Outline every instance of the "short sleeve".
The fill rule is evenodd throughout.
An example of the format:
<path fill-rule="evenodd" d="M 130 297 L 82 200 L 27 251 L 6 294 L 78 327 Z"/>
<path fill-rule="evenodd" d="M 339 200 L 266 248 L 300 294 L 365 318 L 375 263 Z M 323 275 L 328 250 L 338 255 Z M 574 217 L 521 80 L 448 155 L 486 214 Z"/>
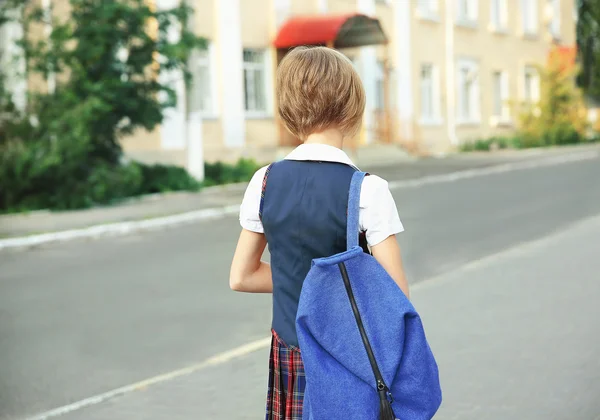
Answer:
<path fill-rule="evenodd" d="M 361 229 L 366 232 L 366 237 L 367 241 L 370 246 L 375 246 L 389 237 L 404 231 L 404 228 L 399 216 L 395 201 L 389 189 L 388 182 L 377 176 L 369 175 L 364 179 L 361 191 L 360 204 L 360 214 L 359 216 Z"/>
<path fill-rule="evenodd" d="M 242 228 L 257 233 L 265 233 L 259 215 L 262 187 L 262 183 L 266 172 L 267 166 L 257 171 L 252 178 L 247 188 L 241 205 L 239 218 Z"/>

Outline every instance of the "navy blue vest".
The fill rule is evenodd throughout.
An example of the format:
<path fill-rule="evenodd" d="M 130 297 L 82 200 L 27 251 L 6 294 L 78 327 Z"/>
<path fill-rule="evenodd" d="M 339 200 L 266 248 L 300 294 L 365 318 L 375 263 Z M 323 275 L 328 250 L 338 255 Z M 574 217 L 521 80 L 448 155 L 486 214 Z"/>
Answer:
<path fill-rule="evenodd" d="M 273 282 L 273 328 L 287 345 L 298 346 L 295 323 L 302 286 L 313 259 L 330 256 L 346 250 L 347 207 L 350 183 L 356 168 L 340 163 L 283 160 L 272 165 L 268 174 L 262 207 L 262 221 L 271 257 L 271 266 Z"/>

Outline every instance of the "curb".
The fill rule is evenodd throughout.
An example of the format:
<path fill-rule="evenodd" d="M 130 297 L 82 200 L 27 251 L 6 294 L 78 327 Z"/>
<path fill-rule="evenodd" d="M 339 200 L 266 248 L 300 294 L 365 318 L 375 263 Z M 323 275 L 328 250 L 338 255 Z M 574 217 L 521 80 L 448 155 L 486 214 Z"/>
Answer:
<path fill-rule="evenodd" d="M 12 248 L 27 248 L 55 242 L 62 242 L 77 239 L 88 238 L 92 239 L 102 237 L 124 235 L 135 232 L 153 230 L 206 220 L 216 219 L 239 213 L 239 205 L 214 208 L 211 208 L 144 220 L 114 223 L 91 226 L 87 228 L 68 230 L 28 236 L 4 239 L 0 240 L 0 251 Z"/>
<path fill-rule="evenodd" d="M 222 218 L 238 214 L 240 205 L 232 205 L 223 207 L 210 208 L 150 219 L 97 225 L 86 228 L 46 233 L 22 237 L 0 239 L 0 251 L 8 249 L 28 248 L 44 244 L 87 238 L 92 239 L 102 237 L 124 235 L 136 232 L 154 230 L 174 226 L 202 221 Z M 483 176 L 522 170 L 544 167 L 595 159 L 600 156 L 600 151 L 596 150 L 585 151 L 537 159 L 500 164 L 482 168 L 463 170 L 441 175 L 435 175 L 399 181 L 390 181 L 388 185 L 390 189 L 417 188 L 426 185 L 451 182 Z"/>

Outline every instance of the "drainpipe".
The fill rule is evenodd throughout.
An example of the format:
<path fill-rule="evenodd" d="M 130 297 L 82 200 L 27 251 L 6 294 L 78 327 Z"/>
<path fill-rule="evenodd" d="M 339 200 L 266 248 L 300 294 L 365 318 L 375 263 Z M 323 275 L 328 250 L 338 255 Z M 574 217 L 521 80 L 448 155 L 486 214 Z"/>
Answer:
<path fill-rule="evenodd" d="M 456 133 L 456 114 L 455 110 L 456 104 L 456 89 L 455 66 L 454 39 L 454 10 L 455 12 L 454 0 L 447 0 L 445 7 L 445 24 L 446 68 L 446 104 L 447 134 L 451 145 L 458 145 L 458 139 Z"/>

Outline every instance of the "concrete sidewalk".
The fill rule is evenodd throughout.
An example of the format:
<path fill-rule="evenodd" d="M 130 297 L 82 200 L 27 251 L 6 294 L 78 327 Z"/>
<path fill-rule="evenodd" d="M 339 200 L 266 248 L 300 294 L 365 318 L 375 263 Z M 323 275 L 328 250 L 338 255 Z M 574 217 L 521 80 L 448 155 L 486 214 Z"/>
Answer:
<path fill-rule="evenodd" d="M 600 358 L 600 338 L 597 333 L 597 321 L 600 317 L 600 260 L 596 257 L 600 244 L 600 214 L 566 230 L 464 266 L 413 288 L 413 299 L 424 321 L 429 339 L 439 364 L 444 393 L 444 402 L 435 420 L 496 420 L 515 419 L 538 420 L 600 420 Z M 149 387 L 142 387 L 119 397 L 56 417 L 66 420 L 122 420 L 257 419 L 262 418 L 267 376 L 267 348 Z"/>
<path fill-rule="evenodd" d="M 51 232 L 58 232 L 124 222 L 147 220 L 209 209 L 235 211 L 232 207 L 240 204 L 246 184 L 237 184 L 226 186 L 208 188 L 198 193 L 180 192 L 161 194 L 130 199 L 116 205 L 64 212 L 39 211 L 35 212 L 0 216 L 0 240 L 10 238 L 23 237 Z M 598 145 L 563 148 L 530 150 L 522 151 L 501 151 L 497 153 L 479 153 L 455 155 L 441 159 L 430 158 L 424 159 L 414 159 L 398 153 L 392 153 L 391 158 L 382 156 L 391 152 L 385 148 L 366 149 L 358 160 L 362 169 L 379 175 L 390 181 L 400 181 L 445 174 L 486 167 L 512 162 L 536 160 L 558 155 L 563 155 L 600 150 Z"/>

